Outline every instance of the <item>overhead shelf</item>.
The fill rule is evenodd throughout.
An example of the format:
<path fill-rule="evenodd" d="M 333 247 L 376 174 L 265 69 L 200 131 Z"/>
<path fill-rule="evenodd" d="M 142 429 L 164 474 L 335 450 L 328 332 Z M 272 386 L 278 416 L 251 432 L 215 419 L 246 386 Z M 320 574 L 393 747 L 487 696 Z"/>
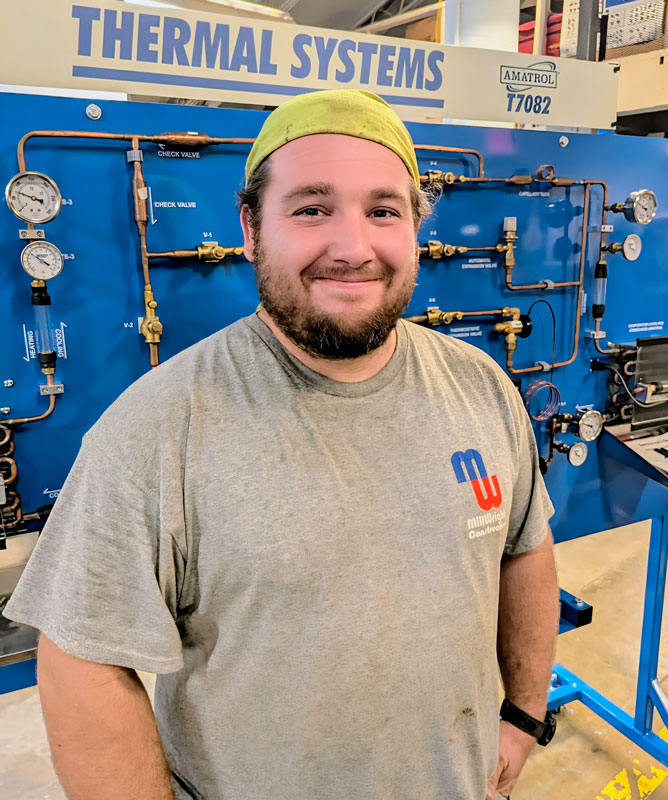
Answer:
<path fill-rule="evenodd" d="M 615 59 L 615 63 L 620 64 L 618 98 L 618 115 L 627 115 L 668 110 L 668 49 L 661 49 L 645 53 L 638 54 Z"/>

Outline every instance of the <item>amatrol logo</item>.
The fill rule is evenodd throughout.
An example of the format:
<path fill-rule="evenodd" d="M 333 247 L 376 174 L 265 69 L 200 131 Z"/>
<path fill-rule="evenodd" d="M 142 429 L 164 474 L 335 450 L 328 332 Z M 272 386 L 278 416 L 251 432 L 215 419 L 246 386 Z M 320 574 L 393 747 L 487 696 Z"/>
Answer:
<path fill-rule="evenodd" d="M 500 65 L 500 83 L 505 84 L 509 92 L 523 92 L 532 88 L 551 89 L 556 89 L 558 74 L 555 63 L 550 61 L 542 61 L 523 68 L 514 66 Z"/>
<path fill-rule="evenodd" d="M 493 508 L 498 508 L 502 502 L 502 495 L 496 474 L 489 477 L 481 454 L 476 449 L 469 449 L 465 451 L 456 451 L 451 458 L 451 463 L 458 483 L 471 482 L 477 503 L 482 511 L 489 511 Z"/>

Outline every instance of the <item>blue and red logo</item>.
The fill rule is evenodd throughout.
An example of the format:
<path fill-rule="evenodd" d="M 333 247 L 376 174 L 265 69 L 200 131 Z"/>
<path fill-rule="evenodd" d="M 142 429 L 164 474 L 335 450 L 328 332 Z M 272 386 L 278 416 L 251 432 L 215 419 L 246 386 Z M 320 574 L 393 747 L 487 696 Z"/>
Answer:
<path fill-rule="evenodd" d="M 493 508 L 498 508 L 502 502 L 502 496 L 497 475 L 488 476 L 481 453 L 474 449 L 469 449 L 465 451 L 457 451 L 451 456 L 451 461 L 458 483 L 471 482 L 478 505 L 484 511 L 489 511 Z"/>

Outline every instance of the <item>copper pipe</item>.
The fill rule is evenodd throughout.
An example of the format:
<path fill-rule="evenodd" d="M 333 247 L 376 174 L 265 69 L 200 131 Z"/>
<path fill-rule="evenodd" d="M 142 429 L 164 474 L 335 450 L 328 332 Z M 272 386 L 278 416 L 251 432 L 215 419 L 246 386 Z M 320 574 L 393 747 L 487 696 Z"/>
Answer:
<path fill-rule="evenodd" d="M 143 278 L 145 299 L 148 295 L 153 301 L 146 236 L 146 231 L 148 219 L 148 191 L 142 168 L 141 160 L 134 160 L 133 166 L 132 191 L 135 211 L 134 216 L 139 239 L 140 255 Z M 153 368 L 159 364 L 159 350 L 157 342 L 148 342 L 150 366 Z M 140 150 L 140 137 L 134 136 L 131 141 L 132 150 Z M 148 316 L 147 306 L 145 310 Z"/>
<path fill-rule="evenodd" d="M 20 139 L 17 148 L 17 156 L 20 172 L 26 171 L 25 152 L 25 144 L 29 139 L 49 137 L 101 139 L 123 141 L 134 141 L 167 144 L 182 146 L 204 146 L 228 144 L 251 144 L 255 143 L 255 138 L 233 137 L 213 137 L 205 134 L 169 133 L 153 135 L 147 135 L 128 133 L 112 133 L 85 131 L 57 131 L 35 130 L 27 133 Z M 417 150 L 424 150 L 467 154 L 475 157 L 478 161 L 479 166 L 478 177 L 484 177 L 484 160 L 481 153 L 474 149 L 418 144 L 413 146 Z"/>
<path fill-rule="evenodd" d="M 603 205 L 602 214 L 604 221 L 607 220 L 607 215 L 609 203 L 609 192 L 608 187 L 606 183 L 600 180 L 585 179 L 580 182 L 584 185 L 600 185 L 603 189 Z"/>
<path fill-rule="evenodd" d="M 0 448 L 0 454 L 3 456 L 10 456 L 14 453 L 15 449 L 15 445 L 13 441 L 10 441 L 9 443 L 1 447 Z"/>
<path fill-rule="evenodd" d="M 149 135 L 126 133 L 113 133 L 86 131 L 59 131 L 35 130 L 27 133 L 20 139 L 17 148 L 17 158 L 20 172 L 26 171 L 25 150 L 25 143 L 32 138 L 82 138 L 108 140 L 148 142 L 181 146 L 205 146 L 225 144 L 254 144 L 255 138 L 212 137 L 204 134 L 172 133 Z"/>
<path fill-rule="evenodd" d="M 619 353 L 619 348 L 606 349 L 601 347 L 599 343 L 599 338 L 594 339 L 596 349 L 599 353 L 607 355 L 610 354 L 615 354 Z M 595 334 L 600 333 L 601 319 L 595 319 Z"/>
<path fill-rule="evenodd" d="M 574 362 L 578 353 L 582 297 L 586 262 L 587 232 L 588 227 L 589 213 L 590 185 L 585 182 L 585 195 L 584 200 L 581 245 L 580 270 L 577 298 L 575 309 L 575 320 L 573 352 L 570 358 L 566 361 L 551 364 L 550 369 L 567 366 Z M 509 351 L 507 355 L 507 369 L 512 374 L 518 374 L 543 370 L 540 365 L 521 369 L 517 369 L 513 367 L 514 351 Z"/>
<path fill-rule="evenodd" d="M 556 432 L 555 430 L 557 422 L 556 417 L 557 416 L 553 416 L 549 427 L 550 429 L 550 448 L 549 452 L 548 457 L 545 462 L 547 466 L 552 462 L 554 455 L 554 437 Z"/>
<path fill-rule="evenodd" d="M 174 251 L 160 252 L 148 252 L 147 255 L 148 259 L 167 258 L 197 258 L 197 250 L 172 250 Z"/>
<path fill-rule="evenodd" d="M 495 182 L 507 183 L 509 179 L 503 178 L 479 177 L 475 177 L 459 176 L 457 183 L 463 184 L 470 183 L 480 184 L 485 183 L 497 183 Z"/>
<path fill-rule="evenodd" d="M 545 283 L 525 285 L 515 285 L 506 278 L 505 286 L 510 290 L 514 291 L 532 289 L 536 289 L 547 290 Z M 575 281 L 571 282 L 562 282 L 553 284 L 553 288 L 558 288 L 574 286 L 579 286 L 580 282 Z"/>
<path fill-rule="evenodd" d="M 194 249 L 179 249 L 171 251 L 161 252 L 147 252 L 148 260 L 155 259 L 173 258 L 178 259 L 196 259 L 201 258 L 200 253 L 202 246 Z M 229 256 L 236 255 L 242 255 L 243 251 L 243 246 L 230 247 L 216 246 L 225 251 L 230 251 L 220 258 L 209 260 L 205 258 L 204 260 L 210 263 L 225 259 Z"/>
<path fill-rule="evenodd" d="M 8 486 L 14 483 L 18 477 L 18 471 L 16 461 L 12 458 L 3 455 L 0 459 L 0 465 L 7 465 L 9 469 L 9 476 L 3 478 L 0 470 L 0 476 L 4 481 L 5 486 Z"/>
<path fill-rule="evenodd" d="M 6 428 L 2 425 L 0 425 L 0 448 L 3 448 L 10 440 L 12 435 L 12 431 L 8 428 Z"/>
<path fill-rule="evenodd" d="M 46 418 L 52 414 L 55 408 L 56 400 L 56 395 L 51 393 L 49 400 L 49 405 L 46 411 L 42 414 L 34 417 L 18 418 L 3 421 L 2 425 L 19 425 L 26 424 L 42 420 Z M 46 376 L 48 386 L 53 386 L 55 382 L 52 374 Z"/>
<path fill-rule="evenodd" d="M 459 312 L 456 313 L 461 313 L 462 317 L 481 316 L 499 316 L 503 315 L 503 309 L 496 309 L 494 310 Z M 407 317 L 403 317 L 404 320 L 420 324 L 428 321 L 427 315 L 420 315 Z M 462 321 L 453 319 L 453 322 L 457 322 Z"/>
<path fill-rule="evenodd" d="M 520 374 L 533 372 L 542 371 L 542 367 L 539 365 L 533 365 L 535 366 L 520 369 L 514 368 L 513 364 L 514 358 L 514 351 L 507 353 L 507 369 L 509 373 L 514 374 Z"/>
<path fill-rule="evenodd" d="M 0 515 L 2 528 L 11 530 L 17 527 L 20 523 L 22 519 L 21 500 L 19 495 L 14 492 L 7 492 L 7 503 L 0 507 Z M 6 511 L 14 516 L 14 521 L 10 522 L 4 519 Z"/>
<path fill-rule="evenodd" d="M 577 300 L 575 308 L 575 319 L 574 342 L 573 352 L 570 358 L 566 361 L 554 364 L 553 367 L 558 367 L 567 366 L 574 362 L 577 357 L 578 352 L 581 312 L 584 278 L 586 263 L 587 238 L 589 214 L 590 194 L 590 185 L 586 183 L 583 211 L 580 266 L 579 287 L 577 295 Z"/>
<path fill-rule="evenodd" d="M 478 177 L 484 177 L 484 160 L 481 153 L 473 149 L 421 144 L 414 144 L 414 150 L 426 150 L 440 152 L 460 153 L 464 154 L 473 155 L 478 161 Z"/>

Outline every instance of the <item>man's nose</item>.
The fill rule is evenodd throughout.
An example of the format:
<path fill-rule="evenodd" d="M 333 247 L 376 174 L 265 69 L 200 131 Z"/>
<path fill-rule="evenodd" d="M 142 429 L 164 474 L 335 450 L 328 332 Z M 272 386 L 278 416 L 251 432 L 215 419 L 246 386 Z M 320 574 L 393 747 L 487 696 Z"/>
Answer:
<path fill-rule="evenodd" d="M 350 210 L 339 215 L 330 228 L 331 241 L 328 248 L 328 254 L 331 260 L 355 268 L 362 267 L 375 259 L 375 251 L 372 245 L 372 231 L 368 219 L 361 213 L 355 213 Z"/>

